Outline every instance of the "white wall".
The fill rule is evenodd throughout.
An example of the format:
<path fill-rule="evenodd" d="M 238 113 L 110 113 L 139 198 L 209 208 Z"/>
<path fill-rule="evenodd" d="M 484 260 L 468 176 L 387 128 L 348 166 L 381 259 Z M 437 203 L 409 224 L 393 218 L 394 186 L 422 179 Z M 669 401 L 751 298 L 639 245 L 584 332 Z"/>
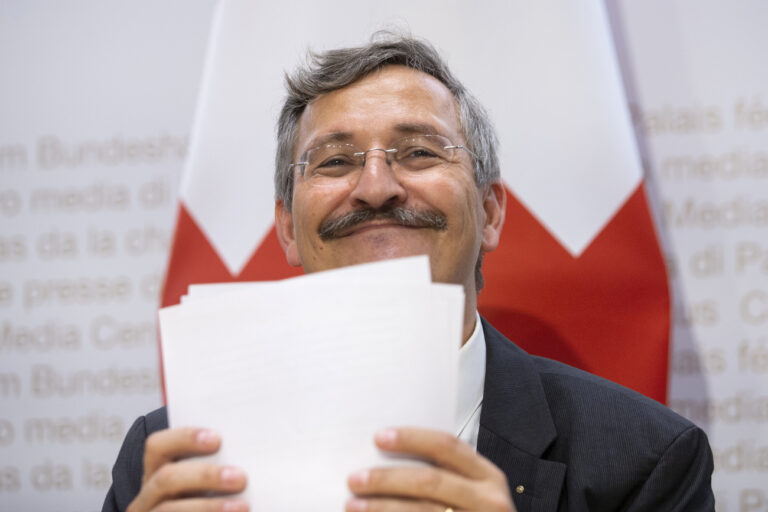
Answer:
<path fill-rule="evenodd" d="M 714 487 L 719 511 L 768 510 L 768 296 L 768 71 L 761 55 L 768 44 L 764 21 L 768 18 L 768 4 L 757 0 L 656 2 L 623 1 L 618 9 L 627 47 L 623 57 L 631 72 L 636 126 L 644 135 L 647 168 L 650 174 L 674 285 L 675 304 L 669 401 L 671 407 L 707 429 L 715 457 Z"/>
<path fill-rule="evenodd" d="M 212 1 L 121 2 L 83 1 L 52 2 L 0 2 L 0 510 L 99 510 L 110 479 L 111 467 L 123 435 L 135 417 L 160 405 L 157 369 L 155 312 L 176 206 L 176 192 L 193 114 L 212 7 Z"/>

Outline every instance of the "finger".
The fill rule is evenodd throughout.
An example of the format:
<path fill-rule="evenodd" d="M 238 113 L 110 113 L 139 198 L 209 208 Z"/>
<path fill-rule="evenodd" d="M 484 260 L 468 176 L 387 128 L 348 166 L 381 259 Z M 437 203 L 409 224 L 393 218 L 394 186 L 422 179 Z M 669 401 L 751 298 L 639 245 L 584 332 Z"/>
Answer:
<path fill-rule="evenodd" d="M 449 433 L 411 427 L 402 427 L 398 428 L 389 428 L 378 432 L 375 437 L 375 442 L 380 449 L 391 452 L 411 454 L 431 461 L 439 466 L 474 479 L 492 478 L 496 480 L 503 478 L 503 474 L 494 464 L 478 453 L 470 446 Z"/>
<path fill-rule="evenodd" d="M 149 510 L 165 501 L 207 493 L 231 494 L 243 491 L 246 485 L 245 473 L 239 468 L 217 465 L 196 461 L 183 461 L 164 465 L 143 484 L 139 493 L 134 502 L 137 510 Z"/>
<path fill-rule="evenodd" d="M 368 469 L 352 474 L 348 479 L 348 485 L 351 491 L 359 497 L 376 496 L 396 497 L 455 505 L 461 508 L 471 508 L 483 500 L 483 496 L 477 495 L 481 490 L 485 490 L 486 486 L 446 470 L 433 467 L 421 467 L 408 466 L 404 467 L 395 467 Z"/>
<path fill-rule="evenodd" d="M 420 501 L 391 499 L 387 498 L 361 498 L 357 497 L 348 501 L 345 508 L 345 512 L 444 512 L 448 510 L 445 505 Z M 460 512 L 460 510 L 453 508 L 453 512 Z"/>
<path fill-rule="evenodd" d="M 151 477 L 158 469 L 168 462 L 172 462 L 184 457 L 214 453 L 218 450 L 221 440 L 219 435 L 214 431 L 198 428 L 176 428 L 158 431 L 148 437 L 145 445 L 143 482 Z"/>
<path fill-rule="evenodd" d="M 153 512 L 249 512 L 249 506 L 245 501 L 223 498 L 188 498 L 163 503 L 154 509 Z"/>

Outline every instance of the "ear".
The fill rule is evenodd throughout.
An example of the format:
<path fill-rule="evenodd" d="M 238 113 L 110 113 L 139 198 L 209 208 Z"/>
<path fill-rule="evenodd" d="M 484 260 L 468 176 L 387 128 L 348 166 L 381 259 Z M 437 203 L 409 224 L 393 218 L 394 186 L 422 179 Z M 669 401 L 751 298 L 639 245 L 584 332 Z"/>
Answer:
<path fill-rule="evenodd" d="M 483 228 L 483 234 L 481 248 L 482 252 L 489 252 L 494 250 L 498 245 L 505 218 L 507 196 L 504 186 L 500 181 L 489 185 L 483 193 L 483 207 L 485 214 L 485 224 Z"/>
<path fill-rule="evenodd" d="M 275 204 L 275 223 L 276 233 L 281 246 L 285 254 L 287 263 L 296 267 L 301 266 L 295 237 L 294 226 L 291 212 L 287 209 L 282 201 L 278 200 Z"/>

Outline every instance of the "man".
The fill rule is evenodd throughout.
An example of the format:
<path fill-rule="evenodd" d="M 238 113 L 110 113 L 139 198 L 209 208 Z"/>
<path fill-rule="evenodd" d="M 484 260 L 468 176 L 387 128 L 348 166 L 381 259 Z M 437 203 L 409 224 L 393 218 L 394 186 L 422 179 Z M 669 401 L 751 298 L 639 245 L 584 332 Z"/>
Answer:
<path fill-rule="evenodd" d="M 482 286 L 481 255 L 496 248 L 504 220 L 505 194 L 499 175 L 494 132 L 484 110 L 456 80 L 430 45 L 410 38 L 386 37 L 359 48 L 337 50 L 315 56 L 311 64 L 288 79 L 288 96 L 279 120 L 276 166 L 276 229 L 288 262 L 312 272 L 380 259 L 427 253 L 435 281 L 461 284 L 466 290 L 460 377 L 465 419 L 458 432 L 447 433 L 410 428 L 387 428 L 376 434 L 374 442 L 383 450 L 415 455 L 433 463 L 425 467 L 372 468 L 350 475 L 347 484 L 355 497 L 347 503 L 347 511 L 407 511 L 714 510 L 710 481 L 712 458 L 704 433 L 659 404 L 621 387 L 552 361 L 528 356 L 476 315 L 476 294 Z M 169 429 L 163 408 L 137 420 L 129 432 L 116 463 L 104 510 L 247 510 L 246 504 L 227 496 L 245 489 L 245 476 L 239 468 L 215 466 L 189 457 L 215 452 L 223 440 L 206 429 Z"/>

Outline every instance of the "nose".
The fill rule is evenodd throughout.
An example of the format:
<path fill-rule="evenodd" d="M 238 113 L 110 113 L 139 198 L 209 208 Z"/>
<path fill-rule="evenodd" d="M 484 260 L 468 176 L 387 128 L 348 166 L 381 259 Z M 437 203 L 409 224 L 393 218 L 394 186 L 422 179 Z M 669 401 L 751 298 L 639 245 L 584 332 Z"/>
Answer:
<path fill-rule="evenodd" d="M 381 150 L 370 150 L 366 153 L 363 166 L 358 180 L 350 196 L 357 206 L 365 206 L 375 209 L 390 205 L 396 205 L 405 202 L 407 195 L 406 190 L 389 161 L 389 155 Z"/>

